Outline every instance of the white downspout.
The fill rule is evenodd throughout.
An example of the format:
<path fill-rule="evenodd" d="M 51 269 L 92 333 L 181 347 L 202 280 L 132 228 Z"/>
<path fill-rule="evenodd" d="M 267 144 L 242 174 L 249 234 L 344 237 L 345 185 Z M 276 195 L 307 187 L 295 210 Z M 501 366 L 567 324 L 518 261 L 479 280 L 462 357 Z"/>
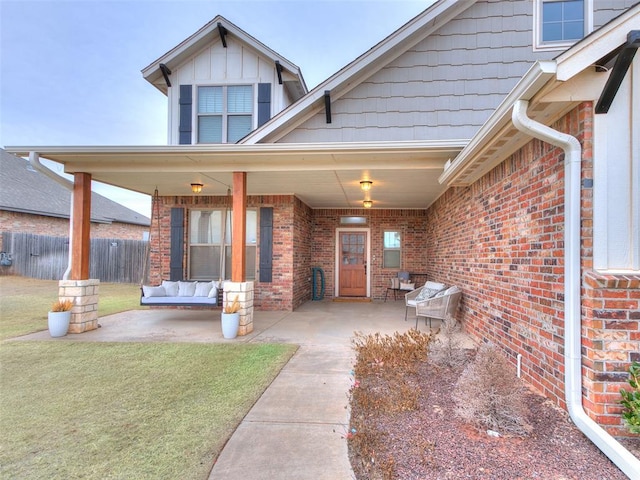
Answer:
<path fill-rule="evenodd" d="M 528 100 L 517 100 L 513 106 L 512 121 L 517 129 L 531 136 L 563 149 L 565 156 L 565 196 L 564 200 L 565 216 L 564 254 L 565 332 L 565 397 L 570 416 L 575 424 L 597 447 L 631 479 L 640 479 L 640 460 L 638 459 L 587 415 L 582 406 L 581 337 L 581 324 L 580 223 L 581 206 L 580 201 L 581 173 L 581 147 L 579 141 L 573 136 L 560 132 L 527 117 Z"/>
<path fill-rule="evenodd" d="M 41 163 L 37 152 L 29 152 L 29 160 L 30 164 L 34 169 L 50 178 L 70 190 L 71 194 L 70 203 L 69 226 L 69 240 L 68 263 L 67 269 L 64 272 L 62 280 L 68 280 L 71 272 L 72 264 L 73 213 L 74 195 L 73 183 L 52 171 Z"/>

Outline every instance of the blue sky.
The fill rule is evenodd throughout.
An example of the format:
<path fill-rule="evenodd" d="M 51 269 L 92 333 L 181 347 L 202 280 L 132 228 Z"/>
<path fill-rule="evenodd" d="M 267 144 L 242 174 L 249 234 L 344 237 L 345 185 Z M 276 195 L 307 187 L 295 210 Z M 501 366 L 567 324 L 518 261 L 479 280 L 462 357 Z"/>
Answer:
<path fill-rule="evenodd" d="M 142 78 L 141 70 L 220 14 L 301 68 L 308 87 L 312 88 L 393 32 L 431 4 L 432 0 L 410 1 L 320 0 L 273 1 L 105 0 L 0 0 L 0 146 L 145 145 L 167 144 L 166 97 Z M 147 197 L 95 185 L 94 190 L 148 216 L 149 202 Z"/>

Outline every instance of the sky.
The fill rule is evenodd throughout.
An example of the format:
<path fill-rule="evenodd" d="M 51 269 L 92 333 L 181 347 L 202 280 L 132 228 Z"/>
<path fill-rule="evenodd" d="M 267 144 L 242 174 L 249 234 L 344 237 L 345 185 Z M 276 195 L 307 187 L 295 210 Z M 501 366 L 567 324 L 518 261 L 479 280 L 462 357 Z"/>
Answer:
<path fill-rule="evenodd" d="M 429 6 L 434 0 L 405 1 L 331 0 L 251 1 L 247 0 L 209 1 L 173 0 L 0 0 L 0 148 L 11 146 L 167 145 L 167 98 L 142 77 L 141 70 L 183 41 L 219 14 L 299 67 L 310 90 L 392 33 Z M 95 191 L 145 215 L 150 216 L 150 201 L 148 196 L 93 182 Z M 57 172 L 62 172 L 62 166 L 50 164 Z"/>

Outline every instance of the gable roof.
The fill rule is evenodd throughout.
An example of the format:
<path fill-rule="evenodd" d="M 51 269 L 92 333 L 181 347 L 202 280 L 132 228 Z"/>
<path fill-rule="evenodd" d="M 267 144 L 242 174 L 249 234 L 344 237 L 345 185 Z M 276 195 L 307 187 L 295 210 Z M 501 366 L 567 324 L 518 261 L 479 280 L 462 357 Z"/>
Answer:
<path fill-rule="evenodd" d="M 166 95 L 169 91 L 159 65 L 164 64 L 171 70 L 177 68 L 180 64 L 211 43 L 221 42 L 220 37 L 219 25 L 225 30 L 227 35 L 231 35 L 235 37 L 241 42 L 250 47 L 266 58 L 270 58 L 275 64 L 277 60 L 283 69 L 283 82 L 290 95 L 296 100 L 306 94 L 308 90 L 299 67 L 294 64 L 247 33 L 219 14 L 212 20 L 171 50 L 153 62 L 142 70 L 143 77 Z"/>
<path fill-rule="evenodd" d="M 372 75 L 400 56 L 449 21 L 474 4 L 475 0 L 439 0 L 376 45 L 320 84 L 300 100 L 281 112 L 264 125 L 250 133 L 239 142 L 249 144 L 275 142 L 304 122 L 317 112 L 324 108 L 325 91 L 329 91 L 332 102 L 341 97 Z"/>
<path fill-rule="evenodd" d="M 0 148 L 0 210 L 61 218 L 69 218 L 71 195 L 71 191 L 47 176 L 30 168 L 27 160 L 11 154 Z M 150 219 L 92 191 L 91 221 L 97 223 L 111 223 L 115 222 L 135 225 L 150 226 Z"/>

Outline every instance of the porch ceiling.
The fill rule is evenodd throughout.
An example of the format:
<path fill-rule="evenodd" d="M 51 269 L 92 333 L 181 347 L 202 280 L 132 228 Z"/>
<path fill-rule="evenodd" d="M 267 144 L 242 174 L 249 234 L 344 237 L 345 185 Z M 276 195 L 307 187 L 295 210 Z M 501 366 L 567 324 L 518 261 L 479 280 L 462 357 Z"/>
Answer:
<path fill-rule="evenodd" d="M 466 144 L 465 139 L 445 142 L 392 142 L 321 144 L 285 144 L 125 147 L 7 147 L 7 151 L 24 156 L 34 151 L 44 158 L 62 163 L 67 173 L 83 172 L 91 174 L 94 180 L 151 195 L 157 187 L 160 195 L 192 195 L 190 184 L 196 182 L 204 185 L 199 196 L 226 195 L 234 170 L 247 172 L 247 195 L 283 195 L 294 194 L 312 208 L 361 208 L 363 200 L 372 199 L 374 208 L 427 208 L 447 187 L 437 182 L 446 161 L 456 156 Z M 368 195 L 360 189 L 360 180 L 372 180 L 373 186 Z"/>

